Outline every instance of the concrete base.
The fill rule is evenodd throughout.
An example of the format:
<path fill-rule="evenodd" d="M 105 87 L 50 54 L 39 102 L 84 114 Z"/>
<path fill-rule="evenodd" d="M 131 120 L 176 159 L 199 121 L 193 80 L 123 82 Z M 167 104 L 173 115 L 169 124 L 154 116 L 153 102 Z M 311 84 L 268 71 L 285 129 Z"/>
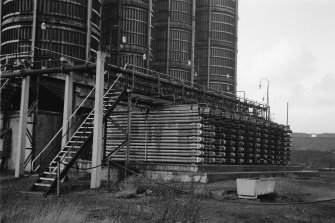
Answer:
<path fill-rule="evenodd" d="M 153 179 L 168 181 L 189 182 L 193 181 L 203 183 L 209 183 L 222 180 L 230 180 L 238 178 L 267 177 L 290 176 L 297 176 L 304 177 L 317 176 L 319 172 L 315 171 L 303 171 L 302 167 L 279 166 L 265 165 L 210 165 L 204 166 L 190 165 L 174 164 L 176 165 L 166 164 L 133 164 L 132 166 L 139 170 L 147 176 Z"/>
<path fill-rule="evenodd" d="M 131 164 L 132 168 L 137 170 L 142 174 L 152 179 L 164 181 L 191 182 L 210 183 L 222 180 L 234 180 L 238 178 L 274 177 L 285 176 L 310 177 L 319 175 L 319 172 L 315 171 L 303 171 L 302 167 L 255 165 L 214 165 L 200 166 L 194 165 L 172 164 Z M 116 183 L 123 180 L 125 171 L 121 167 L 111 166 L 110 176 L 111 181 Z M 79 168 L 89 168 L 91 165 L 91 161 L 79 161 Z M 108 176 L 108 168 L 104 167 L 102 171 L 102 180 L 107 180 Z"/>
<path fill-rule="evenodd" d="M 278 176 L 285 177 L 289 176 L 308 177 L 317 176 L 320 174 L 316 171 L 272 171 L 240 172 L 210 172 L 206 173 L 198 172 L 197 173 L 191 172 L 178 172 L 174 171 L 169 172 L 165 171 L 151 171 L 147 170 L 142 172 L 147 176 L 152 179 L 167 181 L 188 182 L 210 183 L 223 180 L 234 180 L 238 178 L 248 178 L 271 177 L 280 177 Z"/>
<path fill-rule="evenodd" d="M 239 172 L 262 171 L 300 171 L 304 169 L 299 166 L 287 166 L 265 165 L 210 165 L 180 164 L 143 164 L 137 163 L 135 164 L 131 164 L 132 167 L 142 170 L 168 171 L 197 172 Z"/>

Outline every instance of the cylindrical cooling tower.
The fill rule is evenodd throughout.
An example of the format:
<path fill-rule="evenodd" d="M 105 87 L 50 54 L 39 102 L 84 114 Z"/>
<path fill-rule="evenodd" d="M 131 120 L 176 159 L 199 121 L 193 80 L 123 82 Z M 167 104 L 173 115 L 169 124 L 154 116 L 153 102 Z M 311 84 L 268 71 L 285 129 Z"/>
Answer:
<path fill-rule="evenodd" d="M 198 82 L 207 86 L 208 87 L 221 92 L 226 92 L 235 93 L 236 89 L 236 66 L 237 44 L 237 28 L 238 12 L 237 8 L 238 0 L 197 0 L 196 9 L 196 40 L 195 57 L 197 77 Z"/>
<path fill-rule="evenodd" d="M 151 0 L 135 0 L 131 1 L 119 0 L 105 0 L 103 3 L 102 37 L 103 44 L 110 53 L 110 58 L 108 59 L 110 63 L 120 66 L 125 66 L 126 64 L 133 65 L 140 67 L 148 67 L 150 59 L 151 26 L 148 24 L 151 23 L 151 11 L 152 7 Z"/>
<path fill-rule="evenodd" d="M 87 60 L 94 60 L 100 41 L 100 30 L 101 4 L 100 0 L 75 0 L 69 1 L 47 0 L 15 0 L 7 1 L 1 0 L 1 21 L 0 25 L 1 37 L 1 61 L 4 62 L 10 58 L 15 59 L 20 59 L 29 57 L 34 61 L 33 66 L 36 68 L 43 66 L 47 67 L 56 65 L 62 56 L 69 56 L 76 63 L 83 63 Z"/>
<path fill-rule="evenodd" d="M 191 81 L 192 53 L 192 7 L 195 1 L 191 0 L 154 0 L 154 19 L 153 26 L 154 24 L 153 35 L 153 69 L 160 72 L 165 73 L 173 77 L 185 80 L 186 81 Z"/>

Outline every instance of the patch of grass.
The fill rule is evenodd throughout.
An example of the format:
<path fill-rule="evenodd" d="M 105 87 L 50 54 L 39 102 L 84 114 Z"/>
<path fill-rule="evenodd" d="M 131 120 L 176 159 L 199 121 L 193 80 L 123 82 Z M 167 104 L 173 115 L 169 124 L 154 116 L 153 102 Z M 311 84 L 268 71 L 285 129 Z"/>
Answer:
<path fill-rule="evenodd" d="M 145 178 L 141 176 L 130 176 L 124 181 L 119 184 L 119 189 L 121 190 L 114 195 L 118 198 L 133 198 L 137 196 L 137 194 L 142 194 L 146 192 L 152 188 L 153 186 L 151 182 L 150 182 Z"/>
<path fill-rule="evenodd" d="M 69 222 L 74 223 L 78 223 L 85 222 L 86 216 L 79 211 L 78 204 L 72 203 L 65 205 L 60 202 L 56 203 L 57 204 L 52 203 L 38 202 L 32 202 L 17 201 L 8 203 L 6 208 L 2 209 L 1 216 L 0 215 L 1 222 L 16 222 L 20 223 L 27 222 L 42 223 L 47 222 L 56 223 L 65 223 Z"/>
<path fill-rule="evenodd" d="M 196 223 L 200 221 L 200 199 L 192 193 L 186 197 L 170 196 L 164 198 L 165 202 L 161 213 L 159 214 L 157 222 L 162 223 L 186 222 L 189 223 Z"/>

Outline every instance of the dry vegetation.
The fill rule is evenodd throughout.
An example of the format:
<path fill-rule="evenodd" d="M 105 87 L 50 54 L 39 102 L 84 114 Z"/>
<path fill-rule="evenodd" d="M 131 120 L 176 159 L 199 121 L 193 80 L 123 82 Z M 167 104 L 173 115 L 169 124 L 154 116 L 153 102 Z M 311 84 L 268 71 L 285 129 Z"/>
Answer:
<path fill-rule="evenodd" d="M 160 184 L 156 184 L 142 177 L 132 177 L 116 186 L 108 193 L 105 186 L 98 190 L 86 190 L 72 189 L 58 198 L 54 195 L 45 198 L 39 194 L 21 193 L 28 190 L 35 178 L 29 178 L 12 182 L 1 182 L 1 211 L 0 216 L 1 222 L 113 222 L 117 223 L 130 222 L 232 222 L 335 222 L 335 202 L 320 203 L 299 205 L 258 205 L 264 202 L 293 202 L 335 197 L 335 175 L 329 174 L 321 177 L 306 179 L 280 178 L 276 179 L 276 195 L 266 199 L 252 201 L 238 200 L 236 194 L 235 181 L 224 181 L 206 185 L 184 184 L 173 182 L 168 185 L 178 190 L 173 190 Z"/>

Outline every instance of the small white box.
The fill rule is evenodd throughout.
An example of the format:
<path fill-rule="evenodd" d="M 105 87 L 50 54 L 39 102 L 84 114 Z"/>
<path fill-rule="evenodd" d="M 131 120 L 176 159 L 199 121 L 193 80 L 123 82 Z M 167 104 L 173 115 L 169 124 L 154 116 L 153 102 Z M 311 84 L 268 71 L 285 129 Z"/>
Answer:
<path fill-rule="evenodd" d="M 269 194 L 274 192 L 275 184 L 275 179 L 273 178 L 261 178 L 257 179 L 247 178 L 239 178 L 241 179 L 236 179 L 237 187 L 237 193 L 239 198 L 257 199 L 257 195 L 262 195 Z"/>

